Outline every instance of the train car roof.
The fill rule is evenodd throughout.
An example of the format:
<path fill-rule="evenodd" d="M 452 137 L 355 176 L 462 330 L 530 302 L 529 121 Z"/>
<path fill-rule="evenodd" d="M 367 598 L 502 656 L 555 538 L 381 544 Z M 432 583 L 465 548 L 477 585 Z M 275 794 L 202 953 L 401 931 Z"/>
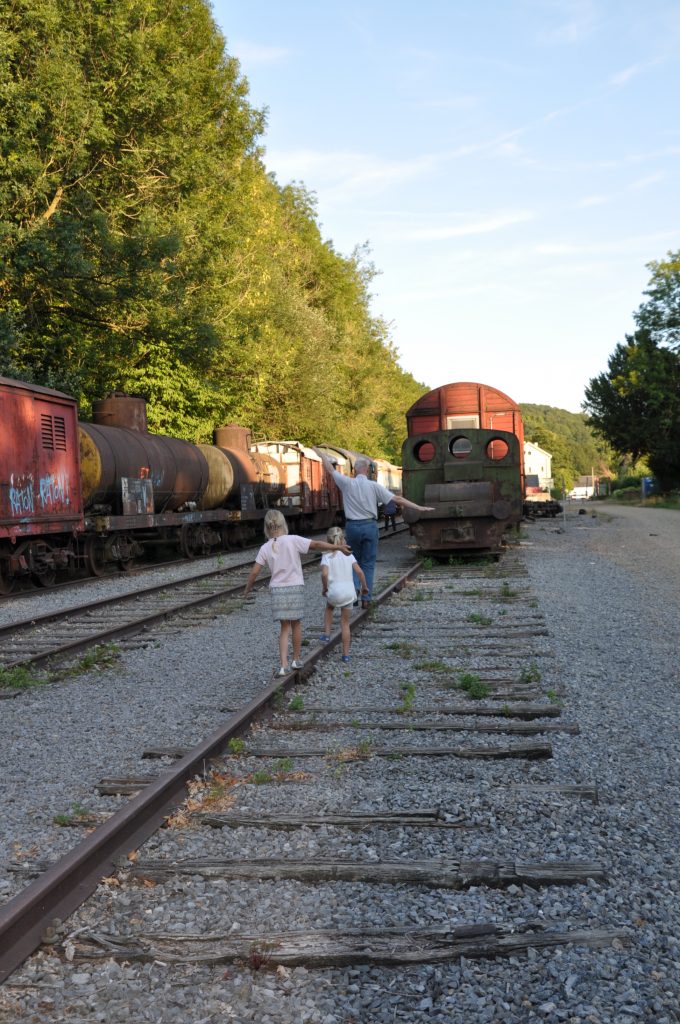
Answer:
<path fill-rule="evenodd" d="M 439 406 L 438 396 L 443 392 L 462 392 L 466 389 L 475 389 L 478 395 L 483 394 L 492 395 L 502 400 L 511 408 L 519 409 L 519 404 L 499 389 L 482 383 L 465 381 L 467 382 L 453 382 L 439 386 L 417 399 L 406 413 L 407 417 L 413 412 L 432 406 L 434 402 Z"/>
<path fill-rule="evenodd" d="M 72 396 L 54 389 L 52 389 L 26 382 L 0 376 L 0 386 L 4 386 L 12 389 L 29 391 L 44 395 L 62 399 L 72 402 L 76 402 L 76 399 Z"/>

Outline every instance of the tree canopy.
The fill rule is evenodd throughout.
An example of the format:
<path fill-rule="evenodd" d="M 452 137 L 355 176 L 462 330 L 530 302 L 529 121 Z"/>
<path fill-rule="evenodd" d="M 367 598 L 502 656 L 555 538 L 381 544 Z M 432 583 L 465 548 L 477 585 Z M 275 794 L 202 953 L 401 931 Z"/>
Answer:
<path fill-rule="evenodd" d="M 664 491 L 680 486 L 680 449 L 677 439 L 680 434 L 680 252 L 669 253 L 666 260 L 648 264 L 653 276 L 645 293 L 647 297 L 634 316 L 639 329 L 616 347 L 608 362 L 608 371 L 592 379 L 587 386 L 584 407 L 595 430 L 622 456 L 629 456 L 633 461 L 643 457 Z"/>
<path fill-rule="evenodd" d="M 594 428 L 611 443 L 617 451 L 630 453 L 634 459 L 645 457 L 653 474 L 657 477 L 663 490 L 668 490 L 680 484 L 680 366 L 680 360 L 676 353 L 657 344 L 648 330 L 641 329 L 617 346 L 608 363 L 608 371 L 591 380 L 586 390 L 586 405 Z"/>
<path fill-rule="evenodd" d="M 653 273 L 648 287 L 643 294 L 649 297 L 641 305 L 635 316 L 636 323 L 638 327 L 649 332 L 654 341 L 661 345 L 665 345 L 676 351 L 680 350 L 680 251 L 668 253 L 665 260 L 652 262 L 647 266 Z"/>
<path fill-rule="evenodd" d="M 598 439 L 590 427 L 584 414 L 571 412 L 545 405 L 522 404 L 521 408 L 524 425 L 525 439 L 540 446 L 552 455 L 552 472 L 556 487 L 571 490 L 578 476 L 589 475 L 594 471 L 596 476 L 608 474 L 611 460 L 611 451 L 607 444 Z"/>
<path fill-rule="evenodd" d="M 332 441 L 395 459 L 404 434 L 403 413 L 426 388 L 401 370 L 386 322 L 370 313 L 370 288 L 375 272 L 364 248 L 344 257 L 320 233 L 313 196 L 300 184 L 281 186 L 264 169 L 260 144 L 266 116 L 249 103 L 247 84 L 213 20 L 207 0 L 11 0 L 0 11 L 0 372 L 74 393 L 86 415 L 91 401 L 117 388 L 148 399 L 150 429 L 196 440 L 209 440 L 213 426 L 230 421 L 246 423 L 259 435 Z"/>

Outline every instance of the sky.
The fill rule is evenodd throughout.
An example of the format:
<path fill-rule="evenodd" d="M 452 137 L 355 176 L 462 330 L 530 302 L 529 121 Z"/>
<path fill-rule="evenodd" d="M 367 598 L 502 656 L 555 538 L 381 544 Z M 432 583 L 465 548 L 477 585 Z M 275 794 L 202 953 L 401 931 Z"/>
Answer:
<path fill-rule="evenodd" d="M 378 274 L 372 284 L 372 312 L 389 322 L 401 366 L 430 388 L 454 381 L 478 381 L 498 388 L 520 403 L 539 403 L 579 412 L 589 380 L 607 370 L 608 357 L 635 327 L 633 317 L 651 277 L 648 264 L 680 249 L 680 2 L 674 0 L 254 0 L 213 0 L 213 15 L 248 82 L 250 103 L 268 110 L 263 161 L 281 185 L 299 181 L 315 194 L 322 236 L 345 256 L 366 242 Z"/>

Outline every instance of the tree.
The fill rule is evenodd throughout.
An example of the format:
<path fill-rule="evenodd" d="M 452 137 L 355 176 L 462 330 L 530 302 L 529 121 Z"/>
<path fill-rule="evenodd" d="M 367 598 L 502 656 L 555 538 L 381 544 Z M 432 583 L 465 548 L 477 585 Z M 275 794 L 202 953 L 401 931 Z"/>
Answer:
<path fill-rule="evenodd" d="M 591 380 L 586 390 L 585 408 L 596 431 L 602 436 L 621 454 L 629 453 L 634 460 L 645 456 L 653 474 L 657 477 L 664 491 L 680 484 L 680 447 L 677 440 L 680 433 L 680 355 L 657 344 L 649 330 L 641 329 L 617 346 L 608 363 L 608 371 Z"/>
<path fill-rule="evenodd" d="M 665 345 L 677 351 L 680 347 L 680 251 L 667 253 L 667 260 L 649 263 L 648 267 L 653 273 L 647 290 L 643 293 L 649 297 L 640 307 L 635 316 L 638 327 L 648 331 L 657 343 Z"/>
<path fill-rule="evenodd" d="M 212 17 L 209 0 L 16 0 L 0 6 L 0 372 L 72 392 L 87 416 L 90 401 L 118 388 L 146 396 L 152 428 L 194 440 L 209 440 L 215 424 L 238 420 L 262 433 L 313 440 L 323 437 L 377 454 L 397 454 L 396 434 L 403 436 L 403 411 L 426 389 L 400 370 L 386 325 L 369 311 L 372 269 L 364 251 L 345 258 L 321 238 L 313 196 L 301 185 L 281 187 L 265 170 L 258 147 L 265 116 L 249 104 L 247 85 Z"/>

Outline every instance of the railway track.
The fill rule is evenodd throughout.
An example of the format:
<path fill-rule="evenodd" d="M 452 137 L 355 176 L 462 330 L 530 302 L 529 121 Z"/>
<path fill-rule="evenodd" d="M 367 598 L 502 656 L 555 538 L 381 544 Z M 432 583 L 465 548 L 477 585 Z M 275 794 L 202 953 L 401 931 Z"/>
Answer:
<path fill-rule="evenodd" d="M 562 886 L 577 887 L 585 899 L 606 878 L 607 865 L 547 841 L 542 849 L 524 837 L 524 824 L 549 819 L 557 807 L 576 824 L 581 801 L 598 801 L 595 781 L 560 777 L 553 764 L 554 744 L 569 744 L 579 725 L 566 717 L 561 687 L 542 683 L 551 658 L 545 621 L 531 594 L 520 556 L 512 550 L 499 566 L 411 567 L 384 590 L 381 609 L 356 616 L 363 628 L 353 643 L 360 669 L 341 670 L 323 660 L 340 637 L 313 651 L 300 671 L 270 685 L 244 707 L 223 709 L 229 718 L 198 747 L 147 749 L 146 758 L 164 758 L 161 774 L 101 781 L 107 792 L 138 794 L 0 912 L 0 937 L 16 946 L 13 958 L 0 958 L 4 978 L 43 937 L 49 944 L 42 955 L 57 957 L 65 974 L 83 962 L 91 972 L 101 960 L 164 965 L 174 972 L 171 984 L 186 985 L 187 971 L 231 963 L 239 979 L 270 967 L 281 978 L 298 965 L 312 971 L 374 964 L 404 980 L 436 965 L 527 954 L 571 944 L 592 949 L 625 942 L 628 934 L 602 914 L 596 926 L 558 911 Z M 65 918 L 105 875 L 105 881 L 72 922 Z M 181 800 L 189 783 L 190 797 L 158 832 L 154 832 Z M 296 932 L 290 929 L 290 906 L 295 906 Z M 513 904 L 521 894 L 523 911 L 513 915 Z M 535 916 L 527 915 L 525 903 L 533 901 Z M 219 988 L 222 974 L 207 979 Z M 151 834 L 145 848 L 128 857 Z"/>
<path fill-rule="evenodd" d="M 240 603 L 242 590 L 253 560 L 249 558 L 231 566 L 213 569 L 181 579 L 132 590 L 124 594 L 99 599 L 56 611 L 38 615 L 0 627 L 0 669 L 6 672 L 19 668 L 37 668 L 95 647 L 134 637 L 171 618 L 181 616 L 184 622 L 194 613 L 208 606 L 220 605 L 221 611 L 229 611 L 230 602 Z M 305 565 L 317 563 L 318 556 L 311 555 L 302 560 Z M 268 575 L 263 575 L 256 587 L 267 586 Z M 383 534 L 383 540 L 398 534 Z"/>

